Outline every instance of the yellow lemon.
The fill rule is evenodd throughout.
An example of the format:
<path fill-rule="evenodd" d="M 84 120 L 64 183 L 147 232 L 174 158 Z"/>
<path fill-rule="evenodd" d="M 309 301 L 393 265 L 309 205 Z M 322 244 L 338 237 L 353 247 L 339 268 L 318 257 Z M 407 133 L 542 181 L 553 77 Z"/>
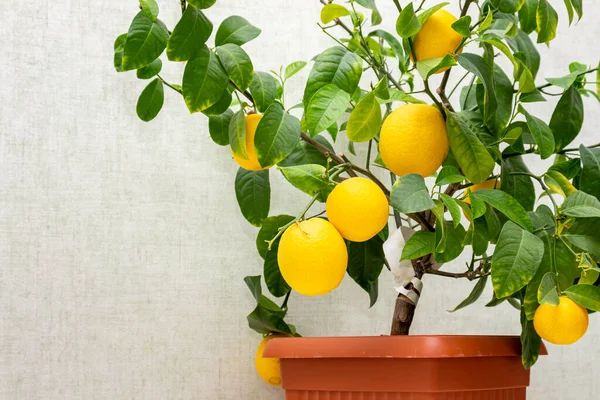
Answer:
<path fill-rule="evenodd" d="M 264 350 L 269 340 L 277 336 L 268 336 L 261 341 L 255 355 L 255 367 L 258 374 L 266 383 L 275 386 L 281 386 L 280 360 L 276 358 L 264 358 L 263 356 Z"/>
<path fill-rule="evenodd" d="M 500 183 L 498 178 L 495 178 L 484 181 L 484 182 L 479 184 L 475 184 L 467 188 L 472 193 L 473 193 L 481 189 L 497 189 L 500 187 Z M 463 199 L 463 201 L 468 204 L 471 204 L 470 199 L 468 196 Z"/>
<path fill-rule="evenodd" d="M 534 315 L 534 326 L 536 331 L 542 339 L 554 344 L 572 344 L 578 341 L 586 332 L 588 328 L 588 314 L 587 310 L 566 296 L 561 296 L 559 305 L 543 304 L 539 306 Z"/>
<path fill-rule="evenodd" d="M 344 239 L 331 223 L 321 218 L 313 218 L 291 225 L 282 235 L 278 250 L 278 263 L 283 277 L 292 289 L 307 296 L 323 295 L 335 289 L 341 282 L 346 272 L 348 256 Z"/>
<path fill-rule="evenodd" d="M 401 176 L 412 173 L 419 174 L 424 177 L 431 175 L 441 166 L 449 151 L 449 146 L 445 121 L 439 110 L 433 106 L 422 104 L 406 104 L 395 109 L 385 120 L 381 128 L 379 148 L 382 159 L 388 169 L 397 175 Z"/>
<path fill-rule="evenodd" d="M 326 207 L 327 215 L 329 220 L 344 238 L 356 242 L 362 242 L 370 239 L 383 229 L 387 223 L 389 215 L 389 207 L 387 199 L 381 188 L 372 181 L 361 177 L 355 177 L 344 181 L 336 186 L 327 198 Z"/>
<path fill-rule="evenodd" d="M 415 37 L 413 44 L 414 50 L 417 60 L 422 60 L 432 58 L 442 58 L 448 54 L 453 54 L 463 39 L 461 35 L 452 29 L 451 25 L 458 19 L 445 10 L 442 9 L 437 11 L 426 20 L 421 29 Z M 449 68 L 443 68 L 435 73 L 441 73 Z"/>
<path fill-rule="evenodd" d="M 232 152 L 233 158 L 238 164 L 238 165 L 247 170 L 262 170 L 270 168 L 270 166 L 263 168 L 259 162 L 255 151 L 254 140 L 257 127 L 262 117 L 260 114 L 251 114 L 245 117 L 246 125 L 246 147 L 248 158 L 245 159 Z"/>

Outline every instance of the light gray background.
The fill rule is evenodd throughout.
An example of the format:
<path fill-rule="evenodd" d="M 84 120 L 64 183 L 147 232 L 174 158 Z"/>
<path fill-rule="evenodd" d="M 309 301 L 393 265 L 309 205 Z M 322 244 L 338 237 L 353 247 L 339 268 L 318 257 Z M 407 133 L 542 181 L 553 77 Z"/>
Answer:
<path fill-rule="evenodd" d="M 165 108 L 155 121 L 145 124 L 135 117 L 136 98 L 147 82 L 137 81 L 133 73 L 117 74 L 112 67 L 112 42 L 127 27 L 137 8 L 136 1 L 106 1 L 47 0 L 35 2 L 3 1 L 0 5 L 1 66 L 0 191 L 0 400 L 48 399 L 283 399 L 281 389 L 268 387 L 255 376 L 252 356 L 261 337 L 247 328 L 245 317 L 254 304 L 242 280 L 244 275 L 261 274 L 262 265 L 253 245 L 257 230 L 243 221 L 234 198 L 233 182 L 236 168 L 228 150 L 212 144 L 204 115 L 189 115 L 179 95 L 167 90 Z M 333 43 L 316 26 L 320 8 L 318 1 L 221 0 L 207 13 L 216 25 L 228 14 L 241 14 L 264 30 L 259 39 L 247 45 L 257 70 L 267 70 L 295 60 L 307 60 Z M 292 295 L 289 320 L 305 335 L 376 335 L 388 332 L 395 295 L 391 290 L 391 279 L 385 271 L 380 281 L 380 302 L 369 310 L 366 295 L 348 279 L 331 295 L 317 299 Z M 428 277 L 414 328 L 416 334 L 518 334 L 518 313 L 509 306 L 483 309 L 489 293 L 476 305 L 452 315 L 445 311 L 460 302 L 472 284 Z M 566 348 L 549 346 L 550 356 L 542 358 L 532 373 L 531 400 L 595 399 L 599 390 L 598 369 L 600 320 L 593 315 L 588 334 L 577 344 Z M 553 2 L 561 14 L 559 37 L 550 48 L 540 47 L 545 60 L 540 76 L 563 76 L 570 61 L 598 63 L 598 0 L 585 1 L 585 20 L 569 29 L 562 2 Z M 297 213 L 309 198 L 293 190 L 273 171 L 273 212 Z M 583 143 L 597 142 L 600 124 L 598 103 L 587 99 Z M 163 20 L 172 28 L 179 14 L 177 0 L 161 1 Z M 392 30 L 397 13 L 390 1 L 379 1 L 387 29 Z M 308 69 L 291 82 L 287 98 L 299 100 Z M 547 118 L 554 105 L 550 103 L 529 109 Z M 175 82 L 181 69 L 170 67 L 163 75 Z M 464 263 L 457 261 L 449 268 L 460 269 Z"/>

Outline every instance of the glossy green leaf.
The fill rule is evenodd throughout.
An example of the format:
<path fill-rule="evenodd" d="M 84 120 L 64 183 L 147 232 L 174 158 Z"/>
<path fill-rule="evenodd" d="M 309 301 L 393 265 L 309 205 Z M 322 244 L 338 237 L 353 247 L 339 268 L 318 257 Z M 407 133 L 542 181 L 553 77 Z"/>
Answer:
<path fill-rule="evenodd" d="M 395 89 L 389 89 L 389 98 L 384 100 L 380 98 L 379 102 L 382 104 L 390 103 L 396 101 L 407 103 L 418 104 L 425 104 L 425 102 L 410 95 L 402 91 Z"/>
<path fill-rule="evenodd" d="M 216 48 L 217 55 L 229 77 L 229 78 L 240 91 L 243 91 L 249 87 L 254 75 L 254 71 L 252 63 L 247 53 L 239 46 L 234 44 L 229 43 Z"/>
<path fill-rule="evenodd" d="M 488 276 L 484 276 L 479 278 L 473 288 L 469 295 L 457 306 L 453 310 L 449 310 L 449 312 L 454 312 L 473 304 L 480 298 L 484 290 L 488 280 Z"/>
<path fill-rule="evenodd" d="M 303 61 L 295 61 L 286 66 L 284 73 L 284 80 L 288 80 L 289 79 L 303 69 L 307 64 L 307 62 Z"/>
<path fill-rule="evenodd" d="M 575 87 L 571 86 L 560 98 L 552 115 L 549 125 L 554 135 L 556 146 L 556 150 L 559 151 L 572 142 L 579 133 L 583 124 L 584 110 L 581 95 Z"/>
<path fill-rule="evenodd" d="M 368 33 L 369 37 L 374 37 L 372 36 L 378 37 L 386 41 L 390 47 L 391 47 L 399 61 L 401 62 L 407 58 L 407 57 L 401 43 L 395 36 L 388 32 L 384 30 L 379 29 Z"/>
<path fill-rule="evenodd" d="M 547 44 L 556 37 L 556 31 L 558 23 L 558 15 L 556 11 L 547 0 L 539 0 L 536 16 L 538 31 L 537 43 L 545 43 Z"/>
<path fill-rule="evenodd" d="M 565 89 L 565 90 L 570 88 L 579 76 L 579 72 L 573 72 L 565 76 L 557 78 L 545 78 L 547 79 L 545 80 L 554 86 L 559 87 Z"/>
<path fill-rule="evenodd" d="M 123 72 L 122 63 L 123 52 L 127 38 L 127 33 L 119 35 L 115 40 L 114 45 L 114 52 L 113 61 L 114 67 L 117 72 Z"/>
<path fill-rule="evenodd" d="M 254 142 L 257 157 L 260 164 L 264 167 L 270 166 L 278 163 L 289 155 L 294 149 L 300 139 L 300 123 L 298 119 L 286 112 L 279 103 L 273 103 L 266 111 L 259 123 L 256 130 Z"/>
<path fill-rule="evenodd" d="M 407 174 L 397 179 L 392 188 L 391 195 L 391 204 L 393 208 L 404 214 L 420 212 L 434 208 L 435 204 L 430 196 L 423 177 L 417 174 Z"/>
<path fill-rule="evenodd" d="M 175 27 L 171 35 L 167 45 L 167 56 L 170 61 L 187 61 L 192 59 L 203 49 L 204 45 L 210 36 L 213 30 L 213 26 L 210 20 L 205 16 L 203 12 L 192 6 L 188 6 L 183 14 L 180 20 Z"/>
<path fill-rule="evenodd" d="M 464 241 L 466 233 L 463 226 L 459 225 L 455 228 L 452 222 L 447 221 L 443 221 L 443 223 L 436 223 L 436 238 L 437 244 L 436 251 L 434 254 L 435 261 L 439 263 L 447 263 L 457 258 L 462 252 L 464 248 Z"/>
<path fill-rule="evenodd" d="M 402 9 L 396 22 L 396 31 L 400 37 L 404 38 L 408 38 L 416 34 L 421 29 L 422 25 L 415 13 L 412 2 L 410 2 L 407 6 Z"/>
<path fill-rule="evenodd" d="M 447 208 L 452 218 L 455 229 L 460 223 L 461 221 L 461 212 L 460 207 L 456 199 L 443 193 L 440 193 L 440 197 Z"/>
<path fill-rule="evenodd" d="M 534 276 L 542 260 L 544 252 L 544 245 L 541 239 L 531 233 L 526 231 L 514 223 L 509 220 L 504 226 L 500 234 L 492 259 L 492 281 L 495 293 L 498 298 L 508 297 L 519 290 L 529 283 Z"/>
<path fill-rule="evenodd" d="M 266 285 L 270 293 L 275 297 L 281 297 L 287 294 L 291 289 L 290 287 L 282 276 L 278 262 L 278 250 L 280 238 L 278 238 L 273 244 L 270 251 L 268 251 L 265 257 L 263 269 L 263 273 Z"/>
<path fill-rule="evenodd" d="M 453 183 L 459 183 L 465 180 L 465 178 L 460 172 L 457 168 L 450 166 L 444 166 L 437 175 L 435 185 L 440 186 L 447 185 Z"/>
<path fill-rule="evenodd" d="M 573 245 L 590 253 L 595 259 L 600 260 L 600 219 L 595 218 L 578 219 L 562 236 L 568 240 Z"/>
<path fill-rule="evenodd" d="M 525 0 L 522 6 L 519 10 L 518 14 L 520 25 L 521 30 L 528 34 L 529 34 L 537 29 L 537 21 L 536 17 L 539 0 Z"/>
<path fill-rule="evenodd" d="M 238 16 L 230 16 L 222 22 L 217 31 L 215 38 L 215 46 L 221 46 L 228 43 L 236 44 L 240 46 L 258 37 L 261 32 L 261 30 L 250 23 L 242 17 Z"/>
<path fill-rule="evenodd" d="M 336 19 L 341 17 L 350 15 L 350 11 L 345 7 L 341 5 L 337 4 L 326 4 L 321 10 L 320 18 L 323 24 L 327 24 Z"/>
<path fill-rule="evenodd" d="M 249 171 L 239 167 L 235 181 L 235 190 L 237 201 L 243 216 L 252 225 L 260 227 L 268 215 L 270 207 L 270 191 L 269 170 L 259 171 Z"/>
<path fill-rule="evenodd" d="M 284 318 L 287 313 L 283 310 L 275 303 L 263 295 L 260 295 L 258 299 L 258 305 L 247 317 L 250 329 L 251 329 L 263 335 L 274 334 L 281 334 L 291 336 L 297 336 L 294 326 L 285 323 Z"/>
<path fill-rule="evenodd" d="M 154 22 L 141 10 L 134 18 L 129 28 L 126 41 L 124 45 L 122 60 L 122 67 L 123 71 L 138 69 L 143 67 L 149 64 L 160 56 L 166 47 L 169 36 L 168 30 L 162 21 L 157 19 Z"/>
<path fill-rule="evenodd" d="M 248 159 L 248 155 L 246 137 L 246 127 L 245 114 L 243 109 L 241 109 L 231 116 L 228 132 L 229 140 L 232 152 L 239 157 L 244 159 Z"/>
<path fill-rule="evenodd" d="M 329 192 L 333 189 L 334 184 L 330 182 L 326 176 L 326 168 L 321 165 L 315 164 L 306 164 L 304 165 L 285 167 L 279 167 L 279 168 L 288 181 L 295 187 L 308 195 L 313 196 L 319 193 L 319 201 L 325 201 Z"/>
<path fill-rule="evenodd" d="M 582 191 L 576 191 L 569 195 L 561 207 L 562 214 L 572 217 L 583 218 L 600 218 L 600 202 L 597 198 Z"/>
<path fill-rule="evenodd" d="M 275 101 L 277 88 L 276 79 L 271 74 L 264 72 L 255 72 L 250 87 L 250 91 L 254 100 L 255 105 L 259 112 L 265 112 L 268 107 Z"/>
<path fill-rule="evenodd" d="M 147 17 L 153 21 L 155 21 L 158 16 L 159 12 L 159 7 L 156 1 L 157 0 L 140 0 L 139 2 L 143 12 L 145 13 Z"/>
<path fill-rule="evenodd" d="M 544 181 L 549 188 L 551 192 L 560 194 L 561 196 L 566 197 L 568 196 L 577 190 L 569 180 L 564 177 L 561 173 L 554 170 L 550 170 L 545 173 L 543 177 Z"/>
<path fill-rule="evenodd" d="M 502 213 L 508 218 L 519 225 L 523 228 L 529 231 L 533 230 L 532 223 L 526 211 L 518 201 L 508 194 L 503 191 L 495 189 L 481 189 L 471 194 L 471 198 L 476 197 L 495 208 Z"/>
<path fill-rule="evenodd" d="M 375 2 L 375 0 L 355 0 L 356 2 L 357 3 L 364 7 L 368 9 L 374 10 L 377 9 Z"/>
<path fill-rule="evenodd" d="M 196 57 L 190 60 L 186 65 L 183 77 L 183 94 L 187 107 L 191 113 L 206 110 L 220 100 L 227 89 L 228 83 L 228 77 L 217 57 L 208 47 L 203 46 L 201 50 L 197 53 Z"/>
<path fill-rule="evenodd" d="M 362 59 L 356 54 L 340 46 L 335 46 L 326 50 L 317 57 L 308 78 L 303 97 L 303 101 L 306 108 L 310 103 L 315 93 L 325 86 L 331 84 L 336 86 L 350 95 L 357 89 L 362 73 Z"/>
<path fill-rule="evenodd" d="M 446 122 L 448 137 L 450 143 L 450 147 L 465 176 L 473 183 L 480 183 L 487 179 L 494 170 L 495 162 L 479 139 L 475 133 L 474 128 L 467 119 L 458 113 L 454 113 L 448 112 Z"/>
<path fill-rule="evenodd" d="M 205 9 L 209 8 L 215 4 L 217 0 L 187 0 L 188 5 L 191 5 L 199 9 Z"/>
<path fill-rule="evenodd" d="M 346 129 L 348 139 L 355 142 L 366 142 L 376 137 L 380 129 L 382 121 L 381 105 L 376 100 L 374 92 L 368 92 L 356 105 L 350 115 Z"/>
<path fill-rule="evenodd" d="M 256 276 L 247 276 L 243 279 L 248 287 L 254 298 L 258 301 L 258 300 L 262 294 L 261 280 L 261 276 L 260 275 Z"/>
<path fill-rule="evenodd" d="M 535 87 L 533 80 L 536 76 L 540 66 L 540 55 L 536 47 L 528 35 L 524 32 L 520 32 L 514 37 L 505 38 L 506 41 L 516 54 L 520 55 L 520 59 L 531 73 L 531 86 Z M 523 92 L 526 90 L 520 90 Z"/>
<path fill-rule="evenodd" d="M 313 136 L 325 130 L 340 118 L 345 112 L 350 100 L 350 95 L 346 92 L 333 84 L 328 84 L 317 91 L 311 99 L 306 110 L 306 122 L 309 133 Z"/>
<path fill-rule="evenodd" d="M 377 235 L 366 241 L 358 243 L 349 241 L 347 242 L 348 256 L 348 266 L 347 271 L 349 276 L 362 288 L 369 294 L 371 308 L 377 300 L 378 290 L 377 281 L 385 262 L 385 257 L 383 249 L 383 240 Z"/>
<path fill-rule="evenodd" d="M 162 62 L 159 58 L 149 64 L 137 70 L 136 73 L 138 79 L 150 79 L 154 77 L 159 74 L 162 68 Z"/>
<path fill-rule="evenodd" d="M 579 183 L 581 190 L 596 197 L 596 198 L 600 199 L 600 185 L 597 183 L 600 182 L 600 149 L 585 148 L 582 144 L 579 149 L 582 163 L 582 168 Z"/>
<path fill-rule="evenodd" d="M 570 159 L 566 161 L 561 162 L 559 154 L 552 165 L 548 170 L 556 171 L 562 174 L 565 178 L 570 180 L 574 178 L 579 175 L 582 169 L 581 166 L 581 159 L 577 158 Z"/>
<path fill-rule="evenodd" d="M 522 363 L 525 369 L 530 369 L 536 362 L 539 356 L 542 343 L 540 336 L 536 332 L 533 322 L 527 319 L 523 310 L 521 313 L 521 320 L 522 330 L 521 337 L 522 359 Z"/>
<path fill-rule="evenodd" d="M 464 37 L 468 37 L 469 36 L 471 32 L 470 28 L 471 22 L 471 17 L 467 15 L 464 16 L 460 18 L 451 25 L 452 29 Z"/>
<path fill-rule="evenodd" d="M 229 128 L 231 120 L 234 114 L 232 110 L 228 109 L 223 113 L 219 115 L 209 117 L 209 132 L 212 140 L 217 144 L 223 146 L 229 145 Z"/>
<path fill-rule="evenodd" d="M 502 166 L 500 182 L 500 189 L 514 198 L 522 205 L 525 210 L 529 211 L 533 210 L 536 198 L 535 193 L 535 188 L 531 177 L 524 175 L 512 175 L 513 173 L 524 172 L 529 173 L 529 170 L 523 160 L 522 155 L 508 158 L 502 160 Z"/>
<path fill-rule="evenodd" d="M 437 4 L 423 11 L 417 16 L 420 23 L 423 25 L 434 13 L 443 8 L 447 5 L 451 3 L 447 2 L 443 2 L 438 4 Z"/>
<path fill-rule="evenodd" d="M 538 290 L 537 296 L 539 304 L 550 304 L 556 306 L 558 306 L 560 302 L 559 299 L 559 294 L 556 280 L 556 276 L 554 272 L 548 272 L 543 276 L 540 284 Z"/>
<path fill-rule="evenodd" d="M 220 115 L 227 111 L 227 109 L 231 106 L 233 101 L 232 94 L 229 87 L 223 93 L 220 99 L 214 104 L 201 112 L 208 117 Z"/>
<path fill-rule="evenodd" d="M 593 285 L 589 285 L 579 284 L 580 285 L 575 285 L 565 290 L 565 293 L 569 298 L 583 307 L 590 310 L 598 312 L 600 311 L 600 288 Z"/>
<path fill-rule="evenodd" d="M 484 109 L 484 119 L 486 122 L 491 120 L 494 116 L 497 105 L 495 94 L 495 88 L 492 69 L 490 67 L 482 57 L 478 55 L 470 53 L 464 53 L 457 56 L 458 63 L 468 71 L 476 75 L 482 82 L 485 88 Z"/>
<path fill-rule="evenodd" d="M 311 145 L 301 139 L 294 149 L 285 159 L 278 163 L 278 166 L 285 167 L 309 164 L 318 164 L 323 166 L 327 166 L 327 159 L 321 152 Z M 318 135 L 313 138 L 314 140 L 327 148 L 330 152 L 335 153 L 330 143 L 322 135 Z"/>
<path fill-rule="evenodd" d="M 520 10 L 524 2 L 523 0 L 490 0 L 490 3 L 498 10 L 503 13 L 507 13 L 512 14 Z"/>
<path fill-rule="evenodd" d="M 442 58 L 431 58 L 417 61 L 416 64 L 417 70 L 422 78 L 426 80 L 431 76 L 443 68 L 447 68 L 456 65 L 456 61 L 452 55 L 447 55 Z"/>
<path fill-rule="evenodd" d="M 543 159 L 550 157 L 555 152 L 555 143 L 553 133 L 549 126 L 542 120 L 532 115 L 528 112 L 520 105 L 518 110 L 525 116 L 530 132 L 538 146 L 541 157 Z"/>
<path fill-rule="evenodd" d="M 434 252 L 436 245 L 436 237 L 434 232 L 424 231 L 417 231 L 407 240 L 401 255 L 400 261 L 407 260 L 413 260 Z"/>
<path fill-rule="evenodd" d="M 296 218 L 289 215 L 278 215 L 276 216 L 271 216 L 267 218 L 263 221 L 262 225 L 257 235 L 256 241 L 256 245 L 259 255 L 264 259 L 266 258 L 268 251 L 269 253 L 267 240 L 268 241 L 272 240 L 277 234 L 279 230 L 290 222 Z"/>
<path fill-rule="evenodd" d="M 142 92 L 138 100 L 136 110 L 138 117 L 142 120 L 146 122 L 150 121 L 156 117 L 162 108 L 164 101 L 164 90 L 162 82 L 157 78 L 150 83 Z"/>

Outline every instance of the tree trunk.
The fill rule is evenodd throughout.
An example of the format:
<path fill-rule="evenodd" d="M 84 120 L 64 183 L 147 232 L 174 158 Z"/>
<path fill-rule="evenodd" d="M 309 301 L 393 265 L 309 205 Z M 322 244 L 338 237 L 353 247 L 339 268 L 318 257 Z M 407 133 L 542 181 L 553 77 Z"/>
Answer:
<path fill-rule="evenodd" d="M 393 317 L 391 331 L 391 335 L 408 335 L 413 319 L 416 307 L 416 306 L 409 298 L 402 294 L 399 294 L 396 301 Z"/>

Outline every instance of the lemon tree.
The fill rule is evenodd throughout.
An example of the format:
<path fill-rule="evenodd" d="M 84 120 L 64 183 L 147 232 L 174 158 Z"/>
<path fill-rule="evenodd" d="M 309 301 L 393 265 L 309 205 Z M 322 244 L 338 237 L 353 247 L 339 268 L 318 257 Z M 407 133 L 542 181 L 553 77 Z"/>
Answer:
<path fill-rule="evenodd" d="M 256 353 L 257 373 L 271 385 L 281 382 L 277 360 L 263 358 L 265 344 L 274 336 L 299 336 L 297 328 L 286 320 L 291 294 L 322 296 L 336 289 L 347 275 L 367 293 L 371 307 L 380 296 L 380 275 L 389 268 L 400 288 L 391 333 L 407 335 L 422 287 L 416 283 L 430 274 L 473 281 L 473 289 L 452 312 L 477 303 L 488 285 L 494 290 L 487 307 L 510 304 L 520 313 L 524 364 L 528 368 L 536 362 L 542 339 L 559 344 L 571 344 L 586 334 L 589 311 L 600 311 L 600 144 L 588 143 L 579 135 L 586 130 L 583 108 L 596 107 L 600 92 L 597 53 L 584 61 L 556 60 L 564 72 L 559 76 L 543 76 L 538 45 L 556 46 L 558 7 L 565 7 L 570 25 L 583 17 L 582 1 L 520 0 L 464 0 L 460 5 L 437 1 L 320 0 L 319 27 L 331 40 L 329 47 L 314 49 L 315 57 L 257 71 L 246 43 L 256 40 L 265 50 L 278 37 L 262 37 L 260 28 L 239 14 L 217 20 L 221 14 L 210 9 L 219 0 L 176 0 L 182 16 L 171 28 L 162 22 L 158 1 L 141 1 L 128 29 L 115 33 L 113 65 L 118 72 L 136 71 L 138 80 L 150 80 L 141 90 L 135 111 L 143 122 L 167 117 L 162 110 L 167 89 L 179 97 L 181 107 L 203 115 L 212 141 L 239 166 L 232 190 L 244 218 L 257 228 L 257 256 L 247 268 L 258 272 L 244 278 L 256 305 L 247 318 L 250 328 L 265 336 Z M 307 201 L 301 211 L 285 204 L 287 214 L 271 213 L 271 181 L 278 174 Z M 444 265 L 465 254 L 470 261 L 463 272 L 451 272 Z M 552 103 L 553 111 L 548 119 L 537 114 L 535 102 Z M 539 157 L 547 162 L 533 174 L 528 166 Z M 382 29 L 382 20 L 392 18 L 394 29 Z M 162 68 L 168 63 L 181 63 L 181 68 Z M 385 284 L 385 296 L 398 294 Z"/>

